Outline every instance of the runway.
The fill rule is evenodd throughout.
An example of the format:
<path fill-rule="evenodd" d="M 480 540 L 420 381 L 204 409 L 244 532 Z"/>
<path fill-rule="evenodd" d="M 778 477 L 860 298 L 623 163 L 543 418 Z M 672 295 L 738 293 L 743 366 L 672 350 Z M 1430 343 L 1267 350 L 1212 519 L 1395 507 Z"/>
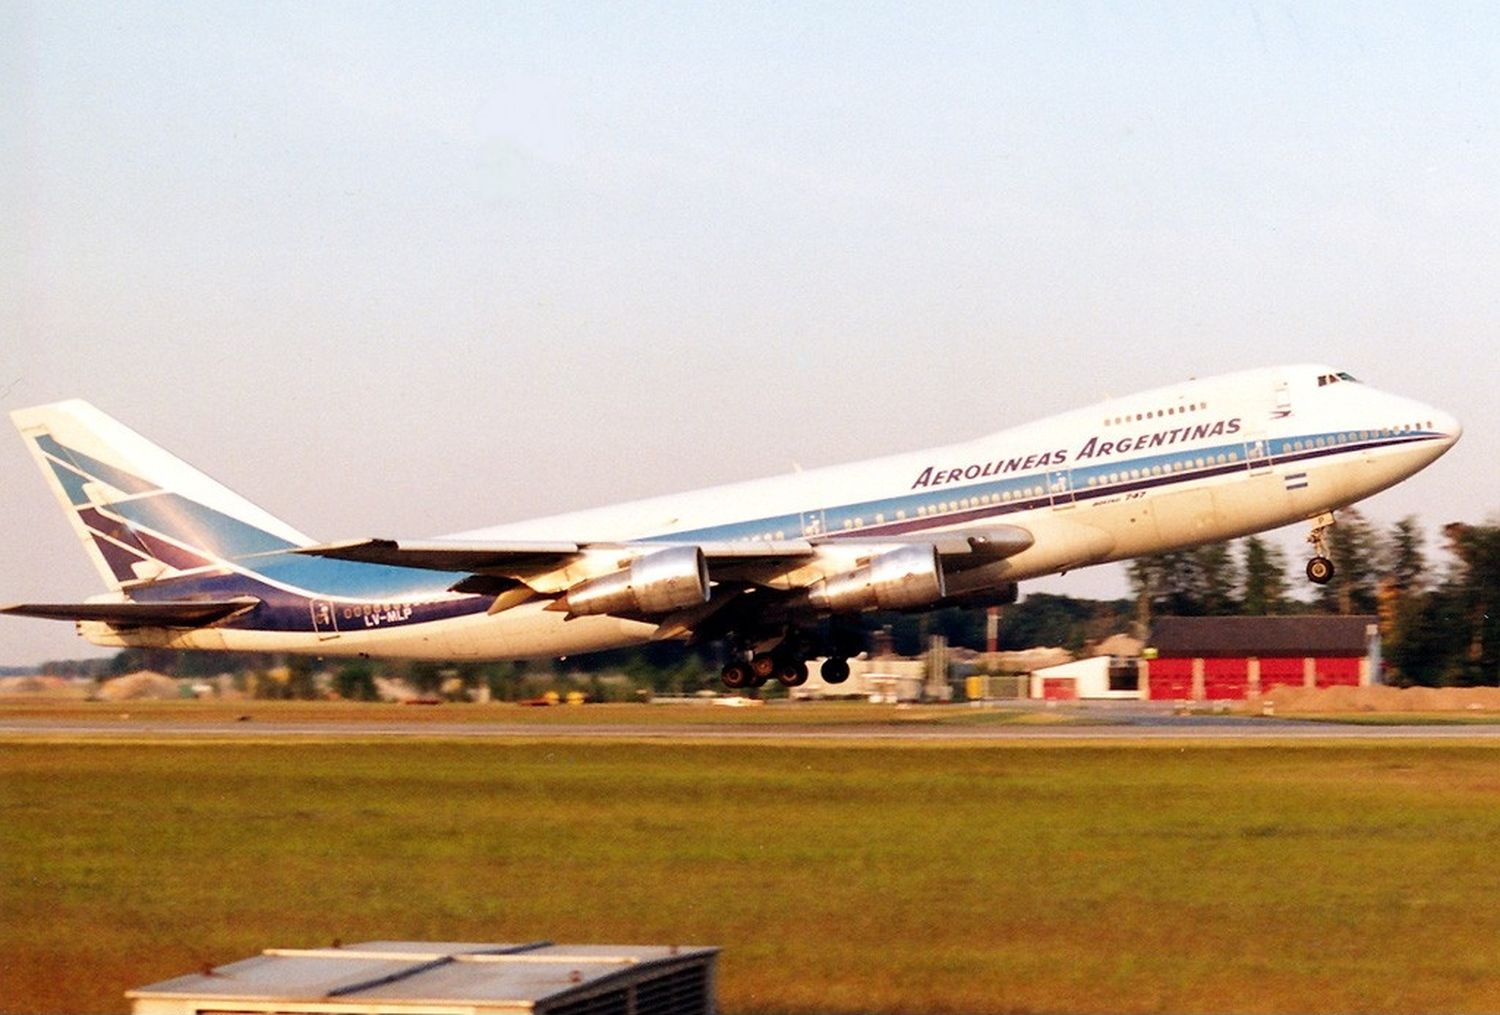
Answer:
<path fill-rule="evenodd" d="M 376 723 L 307 721 L 157 721 L 129 718 L 101 718 L 94 720 L 8 718 L 0 721 L 0 739 L 54 739 L 275 740 L 342 739 L 572 740 L 686 742 L 911 743 L 1107 743 L 1111 742 L 1464 741 L 1500 744 L 1500 723 L 1384 725 L 1221 716 L 1151 716 L 1113 720 L 1106 724 L 981 724 L 921 722 L 820 727 L 794 724 L 719 725 L 461 723 L 398 721 Z"/>

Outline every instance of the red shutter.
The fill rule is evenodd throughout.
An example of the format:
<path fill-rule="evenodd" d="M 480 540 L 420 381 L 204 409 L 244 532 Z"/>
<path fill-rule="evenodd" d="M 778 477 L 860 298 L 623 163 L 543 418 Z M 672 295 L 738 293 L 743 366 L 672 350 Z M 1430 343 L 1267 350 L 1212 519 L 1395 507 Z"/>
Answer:
<path fill-rule="evenodd" d="M 1316 687 L 1345 686 L 1358 686 L 1361 659 L 1357 657 L 1342 657 L 1340 658 L 1319 658 L 1315 660 Z"/>
<path fill-rule="evenodd" d="M 1209 658 L 1204 660 L 1204 684 L 1205 698 L 1209 700 L 1243 700 L 1248 694 L 1249 660 L 1243 657 L 1231 658 Z"/>
<path fill-rule="evenodd" d="M 1263 693 L 1277 686 L 1288 686 L 1301 687 L 1304 683 L 1304 660 L 1300 657 L 1291 658 L 1281 657 L 1266 658 L 1262 657 L 1260 661 L 1260 686 Z"/>
<path fill-rule="evenodd" d="M 1190 699 L 1192 695 L 1192 675 L 1193 665 L 1191 659 L 1169 658 L 1160 658 L 1149 661 L 1149 695 L 1151 700 L 1167 700 Z"/>

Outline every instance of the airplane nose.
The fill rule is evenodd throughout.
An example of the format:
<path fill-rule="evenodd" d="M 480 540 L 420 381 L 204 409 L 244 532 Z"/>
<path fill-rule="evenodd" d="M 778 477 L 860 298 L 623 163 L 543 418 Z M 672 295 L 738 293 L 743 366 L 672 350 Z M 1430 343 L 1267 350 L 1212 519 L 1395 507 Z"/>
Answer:
<path fill-rule="evenodd" d="M 1434 409 L 1431 418 L 1434 429 L 1445 435 L 1447 445 L 1451 445 L 1457 442 L 1462 435 L 1463 429 L 1462 425 L 1458 419 L 1450 414 Z"/>

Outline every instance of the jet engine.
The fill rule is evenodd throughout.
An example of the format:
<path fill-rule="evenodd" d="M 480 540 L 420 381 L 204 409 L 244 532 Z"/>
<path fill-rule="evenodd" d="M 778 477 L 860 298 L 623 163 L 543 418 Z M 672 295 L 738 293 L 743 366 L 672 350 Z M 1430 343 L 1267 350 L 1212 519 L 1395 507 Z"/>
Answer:
<path fill-rule="evenodd" d="M 625 614 L 660 614 L 705 603 L 711 596 L 707 564 L 701 549 L 695 546 L 679 546 L 658 551 L 638 558 L 623 570 L 585 581 L 569 589 L 565 598 L 568 612 L 575 615 Z"/>
<path fill-rule="evenodd" d="M 945 596 L 945 579 L 936 547 L 932 545 L 914 544 L 876 555 L 866 564 L 851 572 L 825 579 L 809 589 L 809 600 L 817 607 L 835 612 L 857 611 L 875 607 L 883 609 L 904 609 L 926 605 Z"/>

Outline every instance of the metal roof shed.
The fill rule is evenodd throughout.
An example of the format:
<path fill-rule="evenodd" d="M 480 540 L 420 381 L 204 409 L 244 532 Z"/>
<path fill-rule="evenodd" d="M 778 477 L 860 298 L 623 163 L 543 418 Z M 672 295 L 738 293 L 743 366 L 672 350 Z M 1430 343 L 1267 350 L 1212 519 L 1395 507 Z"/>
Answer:
<path fill-rule="evenodd" d="M 1155 700 L 1239 700 L 1259 696 L 1281 686 L 1305 687 L 1364 686 L 1378 679 L 1381 668 L 1378 618 L 1371 616 L 1306 616 L 1162 617 L 1154 623 L 1150 643 L 1156 655 L 1144 663 L 1146 695 Z"/>
<path fill-rule="evenodd" d="M 495 944 L 374 941 L 327 949 L 268 949 L 259 956 L 126 992 L 136 1015 L 223 1015 L 227 1013 L 275 1013 L 282 1015 L 494 1015 L 501 1012 L 540 1015 L 712 1015 L 716 948 L 663 946 L 560 946 L 549 943 Z"/>
<path fill-rule="evenodd" d="M 1161 655 L 1192 657 L 1273 656 L 1366 655 L 1371 639 L 1378 631 L 1378 617 L 1361 615 L 1349 616 L 1302 615 L 1287 616 L 1161 617 L 1154 621 L 1149 645 Z"/>

